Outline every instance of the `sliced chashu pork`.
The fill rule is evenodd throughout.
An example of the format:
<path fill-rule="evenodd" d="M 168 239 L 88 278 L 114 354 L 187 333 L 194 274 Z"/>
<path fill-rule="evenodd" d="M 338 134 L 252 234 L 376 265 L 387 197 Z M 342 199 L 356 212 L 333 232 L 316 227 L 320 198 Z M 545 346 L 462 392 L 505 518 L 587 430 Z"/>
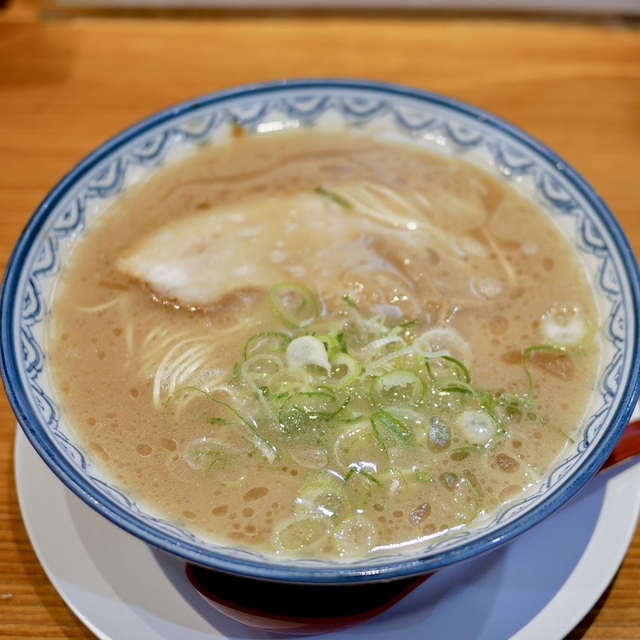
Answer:
<path fill-rule="evenodd" d="M 418 221 L 388 223 L 352 207 L 347 207 L 320 193 L 298 193 L 286 196 L 254 198 L 233 205 L 192 215 L 170 222 L 133 245 L 120 256 L 118 267 L 123 273 L 149 287 L 158 298 L 186 307 L 212 309 L 222 300 L 236 292 L 268 290 L 275 282 L 296 281 L 304 283 L 328 301 L 348 295 L 375 312 L 390 312 L 395 316 L 414 315 L 417 310 L 411 300 L 454 295 L 467 297 L 468 291 L 438 291 L 431 269 L 445 269 L 449 273 L 461 263 L 450 248 L 431 242 Z"/>

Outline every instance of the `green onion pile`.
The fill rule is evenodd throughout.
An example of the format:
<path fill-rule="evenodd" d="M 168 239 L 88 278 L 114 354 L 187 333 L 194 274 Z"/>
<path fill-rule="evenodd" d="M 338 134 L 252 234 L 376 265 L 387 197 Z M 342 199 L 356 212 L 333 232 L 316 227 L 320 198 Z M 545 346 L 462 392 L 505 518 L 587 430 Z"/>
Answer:
<path fill-rule="evenodd" d="M 526 420 L 539 425 L 531 390 L 520 394 L 493 393 L 477 386 L 465 360 L 469 347 L 453 328 L 425 326 L 418 320 L 390 326 L 386 315 L 364 315 L 349 296 L 331 318 L 321 315 L 318 301 L 308 288 L 298 283 L 279 283 L 269 291 L 269 301 L 281 327 L 278 331 L 259 333 L 249 338 L 227 385 L 209 390 L 186 387 L 177 390 L 166 403 L 165 414 L 174 423 L 185 419 L 207 421 L 212 435 L 211 446 L 198 452 L 204 470 L 211 473 L 224 468 L 244 468 L 254 451 L 263 469 L 295 466 L 303 471 L 301 485 L 288 514 L 274 529 L 273 543 L 277 552 L 298 553 L 333 544 L 342 556 L 374 549 L 379 543 L 373 520 L 396 501 L 410 524 L 421 527 L 423 537 L 470 522 L 483 513 L 481 483 L 473 473 L 452 470 L 451 463 L 492 452 L 509 431 L 509 422 Z M 451 506 L 447 522 L 427 526 L 437 495 L 450 495 Z M 531 354 L 531 349 L 523 355 L 523 365 Z M 401 496 L 410 496 L 404 507 Z"/>

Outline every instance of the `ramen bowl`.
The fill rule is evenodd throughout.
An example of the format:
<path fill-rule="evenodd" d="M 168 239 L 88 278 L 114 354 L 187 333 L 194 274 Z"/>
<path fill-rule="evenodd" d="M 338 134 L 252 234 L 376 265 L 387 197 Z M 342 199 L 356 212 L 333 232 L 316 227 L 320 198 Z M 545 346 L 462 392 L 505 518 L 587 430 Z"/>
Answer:
<path fill-rule="evenodd" d="M 4 278 L 1 303 L 2 369 L 6 390 L 21 428 L 44 461 L 69 489 L 109 521 L 152 546 L 185 561 L 189 565 L 242 578 L 309 585 L 346 585 L 415 579 L 499 547 L 539 523 L 573 497 L 600 468 L 613 451 L 628 422 L 638 397 L 638 336 L 639 276 L 632 250 L 613 215 L 587 182 L 556 154 L 514 126 L 482 110 L 445 97 L 405 87 L 366 81 L 328 79 L 287 81 L 236 88 L 183 103 L 136 124 L 97 149 L 60 181 L 31 218 L 13 253 Z M 304 559 L 269 555 L 208 540 L 146 508 L 109 478 L 74 436 L 59 393 L 52 382 L 46 332 L 59 280 L 73 251 L 114 202 L 159 169 L 187 156 L 195 148 L 225 142 L 240 129 L 252 136 L 269 135 L 281 130 L 354 131 L 406 142 L 448 157 L 467 161 L 508 184 L 540 208 L 571 244 L 592 285 L 601 320 L 598 335 L 602 352 L 592 396 L 578 434 L 562 456 L 531 491 L 518 500 L 511 501 L 491 519 L 415 550 L 395 550 L 352 560 Z"/>

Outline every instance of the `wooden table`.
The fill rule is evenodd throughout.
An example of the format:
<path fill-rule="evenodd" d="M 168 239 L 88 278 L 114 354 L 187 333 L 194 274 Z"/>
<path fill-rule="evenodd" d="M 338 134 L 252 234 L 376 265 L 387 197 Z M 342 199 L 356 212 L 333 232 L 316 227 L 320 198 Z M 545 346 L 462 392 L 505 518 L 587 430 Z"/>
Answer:
<path fill-rule="evenodd" d="M 108 137 L 137 120 L 177 102 L 235 84 L 287 77 L 347 76 L 398 82 L 443 93 L 487 109 L 524 128 L 563 156 L 595 186 L 617 216 L 640 255 L 640 31 L 629 23 L 506 17 L 434 15 L 233 15 L 226 13 L 198 17 L 83 17 L 44 20 L 36 5 L 17 0 L 0 13 L 0 270 L 4 271 L 11 249 L 26 221 L 50 188 L 81 158 Z M 74 617 L 47 579 L 30 545 L 18 508 L 13 469 L 14 418 L 4 395 L 0 398 L 0 638 L 89 638 L 94 636 Z M 640 528 L 621 568 L 604 595 L 569 638 L 604 639 L 640 637 Z"/>

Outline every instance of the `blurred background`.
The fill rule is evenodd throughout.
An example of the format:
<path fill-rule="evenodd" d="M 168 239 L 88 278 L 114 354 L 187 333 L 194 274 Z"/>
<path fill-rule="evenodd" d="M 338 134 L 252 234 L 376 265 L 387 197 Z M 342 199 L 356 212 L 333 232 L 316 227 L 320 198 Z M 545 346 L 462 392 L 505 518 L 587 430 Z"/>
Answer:
<path fill-rule="evenodd" d="M 50 15 L 99 11 L 147 10 L 154 11 L 261 10 L 293 9 L 306 11 L 313 10 L 376 10 L 391 11 L 412 10 L 446 12 L 499 12 L 506 13 L 563 15 L 576 17 L 611 16 L 640 16 L 640 2 L 636 0 L 430 0 L 222 0 L 41 0 L 40 4 L 44 12 Z M 12 0 L 0 0 L 0 6 L 9 4 Z"/>

